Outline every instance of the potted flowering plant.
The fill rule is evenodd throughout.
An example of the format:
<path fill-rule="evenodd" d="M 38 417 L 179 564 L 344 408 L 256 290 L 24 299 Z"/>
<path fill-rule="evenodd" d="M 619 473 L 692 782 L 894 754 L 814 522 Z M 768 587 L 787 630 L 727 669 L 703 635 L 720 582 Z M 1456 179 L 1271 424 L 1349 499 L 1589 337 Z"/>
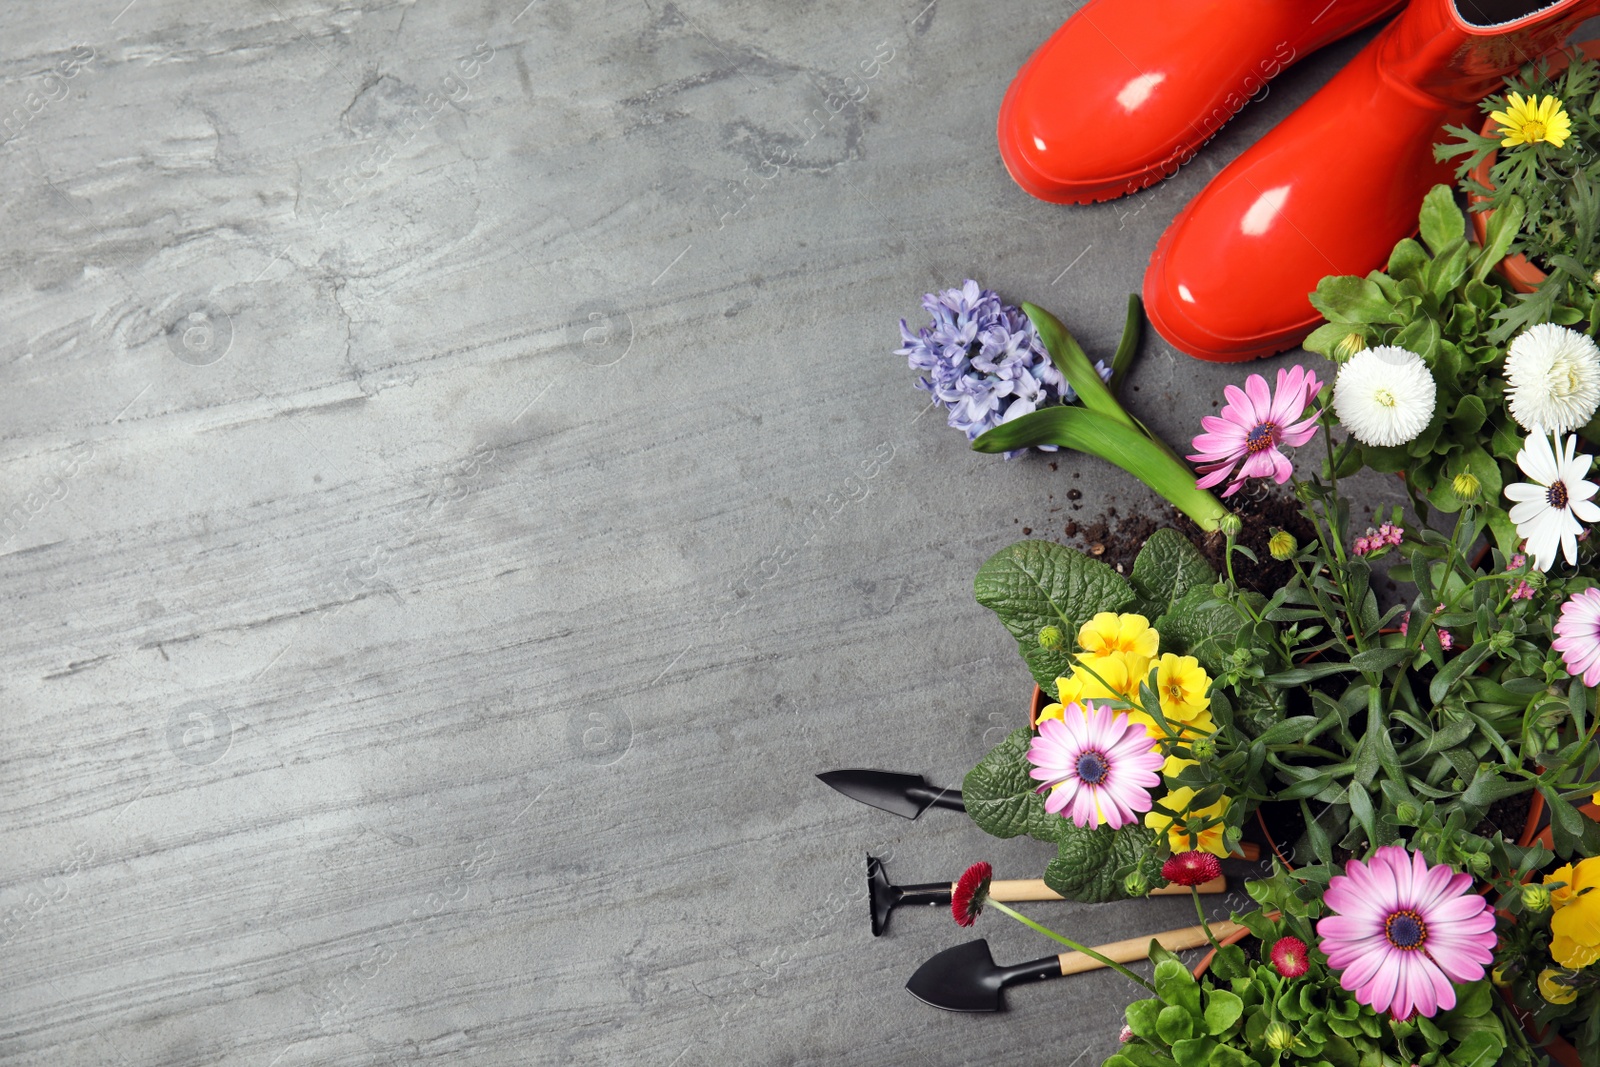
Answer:
<path fill-rule="evenodd" d="M 1489 116 L 1480 132 L 1463 127 L 1446 128 L 1456 139 L 1435 147 L 1438 159 L 1461 158 L 1457 175 L 1475 213 L 1481 241 L 1493 212 L 1508 211 L 1518 220 L 1517 233 L 1499 270 L 1514 290 L 1524 295 L 1501 315 L 1502 340 L 1523 326 L 1552 321 L 1565 324 L 1591 319 L 1599 292 L 1592 265 L 1600 259 L 1600 179 L 1600 119 L 1593 112 L 1600 84 L 1600 66 L 1592 57 L 1600 43 L 1590 42 L 1554 57 L 1542 57 L 1506 79 L 1506 92 L 1486 98 L 1480 107 Z"/>
<path fill-rule="evenodd" d="M 1236 943 L 1219 944 L 1194 973 L 1152 940 L 1153 981 L 1104 960 L 1153 995 L 1129 1004 L 1119 1048 L 1102 1067 L 1251 1067 L 1288 1064 L 1350 1065 L 1404 1063 L 1453 1065 L 1532 1064 L 1535 1056 L 1521 1032 L 1500 1019 L 1486 974 L 1497 944 L 1495 917 L 1486 899 L 1472 892 L 1472 877 L 1428 860 L 1422 853 L 1394 844 L 1321 880 L 1291 876 L 1281 867 L 1269 878 L 1246 883 L 1256 908 L 1235 918 L 1255 940 L 1253 953 Z M 1084 947 L 987 897 L 988 864 L 969 868 L 951 905 L 957 923 L 969 927 L 988 905 L 1080 952 Z M 1215 860 L 1201 853 L 1186 853 L 1167 861 L 1169 878 L 1195 886 Z"/>

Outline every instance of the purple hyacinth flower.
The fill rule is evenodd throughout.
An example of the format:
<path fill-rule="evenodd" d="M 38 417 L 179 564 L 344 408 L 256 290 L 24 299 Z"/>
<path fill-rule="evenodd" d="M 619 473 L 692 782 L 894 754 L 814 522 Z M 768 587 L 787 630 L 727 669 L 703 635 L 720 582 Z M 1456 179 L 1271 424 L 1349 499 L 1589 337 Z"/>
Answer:
<path fill-rule="evenodd" d="M 948 409 L 948 425 L 964 432 L 969 441 L 998 425 L 1047 406 L 1076 400 L 1076 394 L 1049 358 L 1031 322 L 1019 308 L 1002 303 L 998 295 L 967 279 L 962 288 L 924 295 L 922 304 L 933 320 L 914 334 L 904 319 L 899 322 L 904 346 L 896 350 L 920 376 L 915 384 Z M 1109 380 L 1111 371 L 1101 361 L 1095 365 L 1103 380 Z M 1040 445 L 1040 451 L 1056 451 L 1056 446 Z M 1009 459 L 1025 450 L 1004 453 Z"/>

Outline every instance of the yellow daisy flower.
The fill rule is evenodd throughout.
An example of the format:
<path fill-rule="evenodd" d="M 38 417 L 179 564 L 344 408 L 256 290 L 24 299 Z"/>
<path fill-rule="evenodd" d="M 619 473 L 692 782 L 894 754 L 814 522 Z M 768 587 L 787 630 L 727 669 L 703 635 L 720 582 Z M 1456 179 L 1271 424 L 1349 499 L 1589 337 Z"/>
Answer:
<path fill-rule="evenodd" d="M 1130 653 L 1148 660 L 1155 658 L 1159 645 L 1159 633 L 1150 627 L 1148 619 L 1141 615 L 1100 612 L 1083 625 L 1078 634 L 1078 643 L 1084 652 L 1092 656 L 1100 656 L 1118 653 Z"/>
<path fill-rule="evenodd" d="M 1540 97 L 1536 94 L 1526 99 L 1516 92 L 1508 94 L 1508 105 L 1505 111 L 1491 112 L 1491 120 L 1500 124 L 1501 146 L 1507 148 L 1546 142 L 1557 148 L 1561 148 L 1571 133 L 1571 121 L 1560 100 L 1553 95 Z"/>
<path fill-rule="evenodd" d="M 1189 723 L 1210 707 L 1208 691 L 1211 679 L 1199 665 L 1195 657 L 1164 653 L 1157 664 L 1158 678 L 1157 690 L 1163 715 L 1171 722 Z"/>
<path fill-rule="evenodd" d="M 1175 852 L 1198 850 L 1224 857 L 1228 854 L 1223 842 L 1224 827 L 1221 821 L 1228 809 L 1230 798 L 1223 796 L 1217 803 L 1201 809 L 1190 811 L 1187 807 L 1197 792 L 1189 787 L 1180 787 L 1170 791 L 1160 803 L 1170 809 L 1184 812 L 1184 816 L 1176 820 L 1154 809 L 1144 815 L 1144 825 L 1158 833 L 1166 832 L 1171 849 Z M 1218 820 L 1216 824 L 1204 830 L 1197 830 L 1192 835 L 1185 824 L 1188 819 L 1198 820 L 1203 817 L 1212 817 Z"/>

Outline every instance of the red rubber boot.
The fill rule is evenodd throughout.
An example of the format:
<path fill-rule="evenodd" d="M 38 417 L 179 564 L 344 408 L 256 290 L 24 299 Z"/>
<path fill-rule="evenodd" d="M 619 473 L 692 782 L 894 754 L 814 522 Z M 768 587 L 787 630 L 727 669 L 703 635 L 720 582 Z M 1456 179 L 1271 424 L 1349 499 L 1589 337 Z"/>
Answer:
<path fill-rule="evenodd" d="M 1153 256 L 1143 284 L 1146 309 L 1156 330 L 1175 347 L 1203 359 L 1227 363 L 1263 357 L 1296 346 L 1322 320 L 1306 299 L 1324 275 L 1360 275 L 1384 265 L 1396 241 L 1416 231 L 1421 200 L 1433 184 L 1452 182 L 1452 166 L 1434 161 L 1432 145 L 1445 137 L 1442 126 L 1465 122 L 1505 75 L 1561 43 L 1579 22 L 1600 12 L 1600 0 L 1412 0 L 1408 7 L 1322 89 L 1272 131 L 1221 171 L 1169 226 Z"/>
<path fill-rule="evenodd" d="M 1275 75 L 1301 57 L 1380 18 L 1401 6 L 1406 0 L 1090 0 L 1039 49 L 1011 83 L 999 114 L 998 137 L 1002 158 L 1014 181 L 1033 196 L 1057 203 L 1102 201 L 1137 191 L 1172 174 Z"/>

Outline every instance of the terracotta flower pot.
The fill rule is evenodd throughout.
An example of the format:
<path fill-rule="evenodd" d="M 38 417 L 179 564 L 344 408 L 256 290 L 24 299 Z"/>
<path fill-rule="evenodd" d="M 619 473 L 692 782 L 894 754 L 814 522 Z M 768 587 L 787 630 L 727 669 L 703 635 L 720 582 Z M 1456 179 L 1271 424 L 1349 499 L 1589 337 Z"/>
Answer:
<path fill-rule="evenodd" d="M 1514 291 L 1520 293 L 1533 293 L 1548 278 L 1547 274 L 1522 255 L 1505 257 L 1496 270 Z M 1497 152 L 1492 152 L 1468 173 L 1471 178 L 1488 189 L 1494 189 L 1489 173 L 1499 157 Z M 1493 215 L 1492 211 L 1470 213 L 1478 243 L 1483 244 L 1486 238 L 1488 224 Z M 1558 74 L 1566 69 L 1571 59 L 1565 50 L 1548 56 L 1551 74 Z M 1574 43 L 1590 59 L 1600 59 L 1600 40 Z M 1487 137 L 1493 136 L 1499 124 L 1487 118 L 1480 132 Z M 1480 195 L 1468 194 L 1469 205 L 1480 203 L 1489 198 Z"/>

